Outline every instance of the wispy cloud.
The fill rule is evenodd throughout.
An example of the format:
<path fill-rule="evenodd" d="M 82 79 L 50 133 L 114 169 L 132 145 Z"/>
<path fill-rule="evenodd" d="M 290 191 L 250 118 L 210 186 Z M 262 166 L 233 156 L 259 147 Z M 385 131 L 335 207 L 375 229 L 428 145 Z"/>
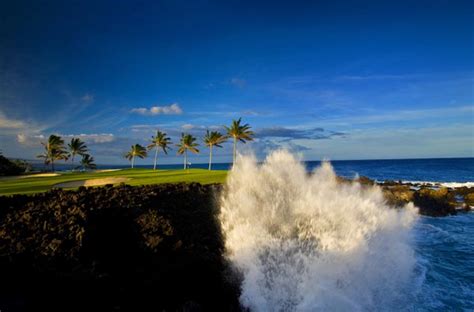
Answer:
<path fill-rule="evenodd" d="M 36 135 L 24 133 L 18 133 L 16 136 L 16 141 L 21 145 L 27 147 L 33 147 L 40 146 L 40 142 L 46 137 L 42 134 Z"/>
<path fill-rule="evenodd" d="M 242 111 L 241 114 L 243 116 L 251 117 L 255 117 L 265 115 L 265 114 L 252 110 L 244 110 L 246 111 Z"/>
<path fill-rule="evenodd" d="M 35 143 L 38 143 L 38 139 L 42 131 L 47 127 L 43 125 L 39 125 L 35 122 L 30 120 L 24 120 L 14 119 L 7 117 L 4 113 L 0 111 L 0 130 L 1 128 L 0 137 L 4 140 L 11 140 L 25 146 L 34 146 Z"/>
<path fill-rule="evenodd" d="M 246 117 L 269 117 L 277 115 L 277 112 L 261 111 L 254 110 L 248 109 L 239 111 L 233 110 L 223 111 L 225 110 L 202 111 L 203 110 L 197 111 L 192 111 L 186 114 L 194 116 L 215 117 L 233 118 Z"/>
<path fill-rule="evenodd" d="M 182 126 L 178 124 L 172 123 L 174 124 L 140 124 L 129 126 L 131 127 L 124 128 L 121 130 L 127 132 L 129 128 L 133 133 L 153 133 L 157 131 L 158 130 L 167 132 L 169 134 L 170 130 L 173 133 L 180 133 L 180 131 L 179 131 Z"/>
<path fill-rule="evenodd" d="M 435 108 L 429 109 L 407 110 L 402 110 L 390 111 L 385 113 L 375 114 L 371 114 L 367 111 L 364 115 L 335 118 L 329 118 L 319 121 L 325 125 L 350 125 L 373 124 L 390 122 L 405 121 L 426 120 L 431 118 L 437 120 L 441 118 L 445 119 L 449 117 L 474 116 L 474 106 L 459 106 L 457 107 Z"/>
<path fill-rule="evenodd" d="M 303 143 L 297 143 L 289 141 L 281 141 L 275 140 L 271 138 L 257 138 L 253 141 L 249 142 L 249 144 L 241 145 L 240 148 L 244 153 L 249 152 L 256 155 L 257 157 L 262 158 L 267 154 L 273 151 L 280 149 L 285 149 L 295 153 L 303 153 L 311 150 L 311 148 L 307 146 Z"/>
<path fill-rule="evenodd" d="M 27 123 L 24 122 L 24 121 L 8 118 L 4 113 L 0 111 L 0 129 L 22 129 L 27 127 Z"/>
<path fill-rule="evenodd" d="M 145 115 L 158 115 L 162 114 L 167 115 L 178 115 L 183 113 L 183 111 L 181 107 L 180 107 L 178 103 L 173 103 L 173 104 L 166 106 L 155 106 L 148 108 L 133 108 L 130 112 Z"/>
<path fill-rule="evenodd" d="M 57 135 L 62 137 L 66 141 L 70 138 L 80 138 L 88 144 L 94 143 L 96 144 L 107 143 L 115 141 L 115 136 L 109 133 L 93 134 L 62 134 L 58 133 Z M 37 135 L 25 133 L 18 133 L 16 136 L 16 141 L 22 145 L 33 146 L 38 144 L 48 137 L 43 134 L 37 134 Z"/>
<path fill-rule="evenodd" d="M 263 85 L 262 91 L 273 95 L 276 99 L 290 101 L 294 103 L 299 103 L 295 106 L 308 105 L 322 107 L 333 109 L 338 108 L 338 109 L 342 108 L 346 109 L 353 106 L 354 99 L 348 94 L 346 90 L 340 88 L 336 85 L 332 84 L 328 84 L 328 79 L 324 80 L 319 77 L 289 77 L 269 82 Z"/>
<path fill-rule="evenodd" d="M 335 81 L 344 81 L 342 80 L 351 81 L 356 81 L 377 80 L 400 80 L 407 79 L 416 78 L 420 77 L 420 75 L 412 74 L 396 75 L 398 74 L 372 74 L 370 75 L 344 75 L 334 78 Z"/>
<path fill-rule="evenodd" d="M 196 127 L 195 125 L 191 124 L 185 124 L 180 127 L 184 130 L 188 130 L 195 129 Z"/>
<path fill-rule="evenodd" d="M 230 81 L 231 84 L 239 88 L 244 88 L 246 86 L 247 82 L 245 79 L 237 78 L 233 77 Z"/>
<path fill-rule="evenodd" d="M 256 136 L 262 138 L 278 138 L 282 141 L 286 141 L 300 139 L 309 139 L 313 140 L 326 139 L 337 136 L 343 136 L 346 134 L 340 132 L 328 131 L 322 128 L 312 128 L 304 129 L 281 127 L 269 127 L 267 128 L 261 128 L 256 131 Z"/>
<path fill-rule="evenodd" d="M 81 97 L 81 101 L 85 102 L 86 103 L 91 103 L 93 102 L 95 97 L 94 96 L 94 95 L 87 93 Z"/>
<path fill-rule="evenodd" d="M 72 137 L 80 138 L 87 143 L 96 143 L 98 144 L 112 142 L 115 140 L 115 136 L 113 134 L 109 133 L 102 133 L 98 134 L 67 134 L 59 135 L 65 138 L 74 138 Z"/>
<path fill-rule="evenodd" d="M 403 128 L 395 127 L 384 129 L 377 127 L 366 129 L 353 129 L 351 136 L 340 140 L 327 140 L 315 142 L 309 141 L 306 143 L 312 150 L 308 155 L 310 159 L 315 159 L 327 157 L 334 159 L 367 159 L 398 158 L 469 157 L 474 157 L 474 148 L 472 144 L 473 133 L 471 125 L 459 124 L 453 124 L 448 126 L 438 127 L 417 127 Z"/>
<path fill-rule="evenodd" d="M 223 128 L 223 126 L 211 125 L 210 126 L 198 125 L 187 123 L 188 124 L 183 124 L 181 127 L 181 129 L 188 131 L 193 130 L 204 130 L 208 129 L 213 130 Z"/>

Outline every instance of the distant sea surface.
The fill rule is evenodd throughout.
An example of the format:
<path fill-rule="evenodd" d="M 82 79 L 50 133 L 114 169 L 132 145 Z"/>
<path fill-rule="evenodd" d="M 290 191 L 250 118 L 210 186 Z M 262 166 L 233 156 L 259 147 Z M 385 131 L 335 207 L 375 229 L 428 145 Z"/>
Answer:
<path fill-rule="evenodd" d="M 407 159 L 385 160 L 359 160 L 337 161 L 330 161 L 338 175 L 345 177 L 352 178 L 358 175 L 365 176 L 378 181 L 392 180 L 436 182 L 457 182 L 459 183 L 474 182 L 474 158 L 445 158 L 441 159 Z M 231 163 L 217 163 L 212 165 L 214 170 L 225 170 L 230 169 Z M 305 165 L 310 172 L 322 163 L 319 161 L 307 161 Z M 98 169 L 129 168 L 127 165 L 98 165 Z M 181 169 L 183 164 L 176 164 L 174 165 L 159 165 L 159 169 Z M 57 170 L 71 170 L 70 165 L 58 164 L 56 166 Z M 196 164 L 192 163 L 190 168 L 200 168 L 207 169 L 208 164 Z M 137 165 L 136 168 L 152 168 L 152 164 L 148 165 Z M 43 170 L 45 166 L 37 165 L 34 168 Z"/>

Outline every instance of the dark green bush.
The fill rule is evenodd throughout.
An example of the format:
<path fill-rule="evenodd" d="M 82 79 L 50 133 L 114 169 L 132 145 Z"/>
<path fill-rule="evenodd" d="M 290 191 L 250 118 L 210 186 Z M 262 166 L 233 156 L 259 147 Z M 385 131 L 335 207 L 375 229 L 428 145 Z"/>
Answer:
<path fill-rule="evenodd" d="M 15 160 L 17 161 L 12 161 L 2 155 L 0 155 L 0 176 L 4 176 L 17 175 L 23 173 L 29 168 L 27 163 L 23 161 Z"/>

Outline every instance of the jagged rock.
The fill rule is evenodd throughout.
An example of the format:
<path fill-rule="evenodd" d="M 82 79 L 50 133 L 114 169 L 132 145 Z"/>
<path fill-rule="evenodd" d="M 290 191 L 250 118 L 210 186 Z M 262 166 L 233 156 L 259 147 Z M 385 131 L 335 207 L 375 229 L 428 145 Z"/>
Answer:
<path fill-rule="evenodd" d="M 466 207 L 465 205 L 465 210 L 469 211 L 473 208 L 470 207 L 474 207 L 474 189 L 472 192 L 464 196 L 464 200 Z"/>
<path fill-rule="evenodd" d="M 363 185 L 374 185 L 375 183 L 374 181 L 367 177 L 363 176 L 359 176 L 355 181 L 356 181 Z"/>
<path fill-rule="evenodd" d="M 395 186 L 385 187 L 383 188 L 383 192 L 385 197 L 386 197 L 388 203 L 393 206 L 400 207 L 404 206 L 405 205 L 413 200 L 414 191 L 410 189 L 410 187 L 406 185 L 393 185 Z"/>
<path fill-rule="evenodd" d="M 474 193 L 474 187 L 470 187 L 462 186 L 464 187 L 454 188 L 452 191 L 457 195 L 459 195 L 464 196 L 469 194 Z"/>
<path fill-rule="evenodd" d="M 446 188 L 441 188 L 437 190 L 427 188 L 423 188 L 414 193 L 413 200 L 414 204 L 419 208 L 419 213 L 423 215 L 434 216 L 441 216 L 452 215 L 456 214 L 456 210 L 452 203 L 455 201 L 453 193 Z"/>
<path fill-rule="evenodd" d="M 137 187 L 128 186 L 89 188 L 82 187 L 75 191 L 54 190 L 32 196 L 18 195 L 0 197 L 0 277 L 0 298 L 1 308 L 7 310 L 75 310 L 86 311 L 92 308 L 100 310 L 191 310 L 195 309 L 223 311 L 228 310 L 238 310 L 239 284 L 229 282 L 237 280 L 224 277 L 224 272 L 231 272 L 223 255 L 224 244 L 217 217 L 219 210 L 215 201 L 222 186 L 192 184 L 166 184 Z"/>

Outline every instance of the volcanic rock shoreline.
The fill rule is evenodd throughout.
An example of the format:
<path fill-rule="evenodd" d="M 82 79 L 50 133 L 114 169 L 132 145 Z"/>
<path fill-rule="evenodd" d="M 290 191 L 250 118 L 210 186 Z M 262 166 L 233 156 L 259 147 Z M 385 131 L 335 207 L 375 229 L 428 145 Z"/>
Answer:
<path fill-rule="evenodd" d="M 75 191 L 54 190 L 30 196 L 22 195 L 0 196 L 0 310 L 5 311 L 108 311 L 112 310 L 141 311 L 238 311 L 239 282 L 224 259 L 224 243 L 217 217 L 218 212 L 215 197 L 221 189 L 220 185 L 168 184 L 135 187 L 127 186 L 91 188 L 82 187 Z"/>
<path fill-rule="evenodd" d="M 224 242 L 218 219 L 219 210 L 218 199 L 223 185 L 186 184 L 182 183 L 133 187 L 125 185 L 90 188 L 81 187 L 75 191 L 54 190 L 34 195 L 0 196 L 0 311 L 87 311 L 92 310 L 111 311 L 239 311 L 240 279 L 225 259 Z M 422 215 L 443 216 L 469 210 L 473 202 L 474 189 L 466 188 L 455 189 L 422 187 L 391 182 L 380 184 L 389 204 L 400 208 L 412 200 Z M 375 182 L 362 177 L 358 181 L 369 188 Z M 350 182 L 341 178 L 342 183 Z"/>

